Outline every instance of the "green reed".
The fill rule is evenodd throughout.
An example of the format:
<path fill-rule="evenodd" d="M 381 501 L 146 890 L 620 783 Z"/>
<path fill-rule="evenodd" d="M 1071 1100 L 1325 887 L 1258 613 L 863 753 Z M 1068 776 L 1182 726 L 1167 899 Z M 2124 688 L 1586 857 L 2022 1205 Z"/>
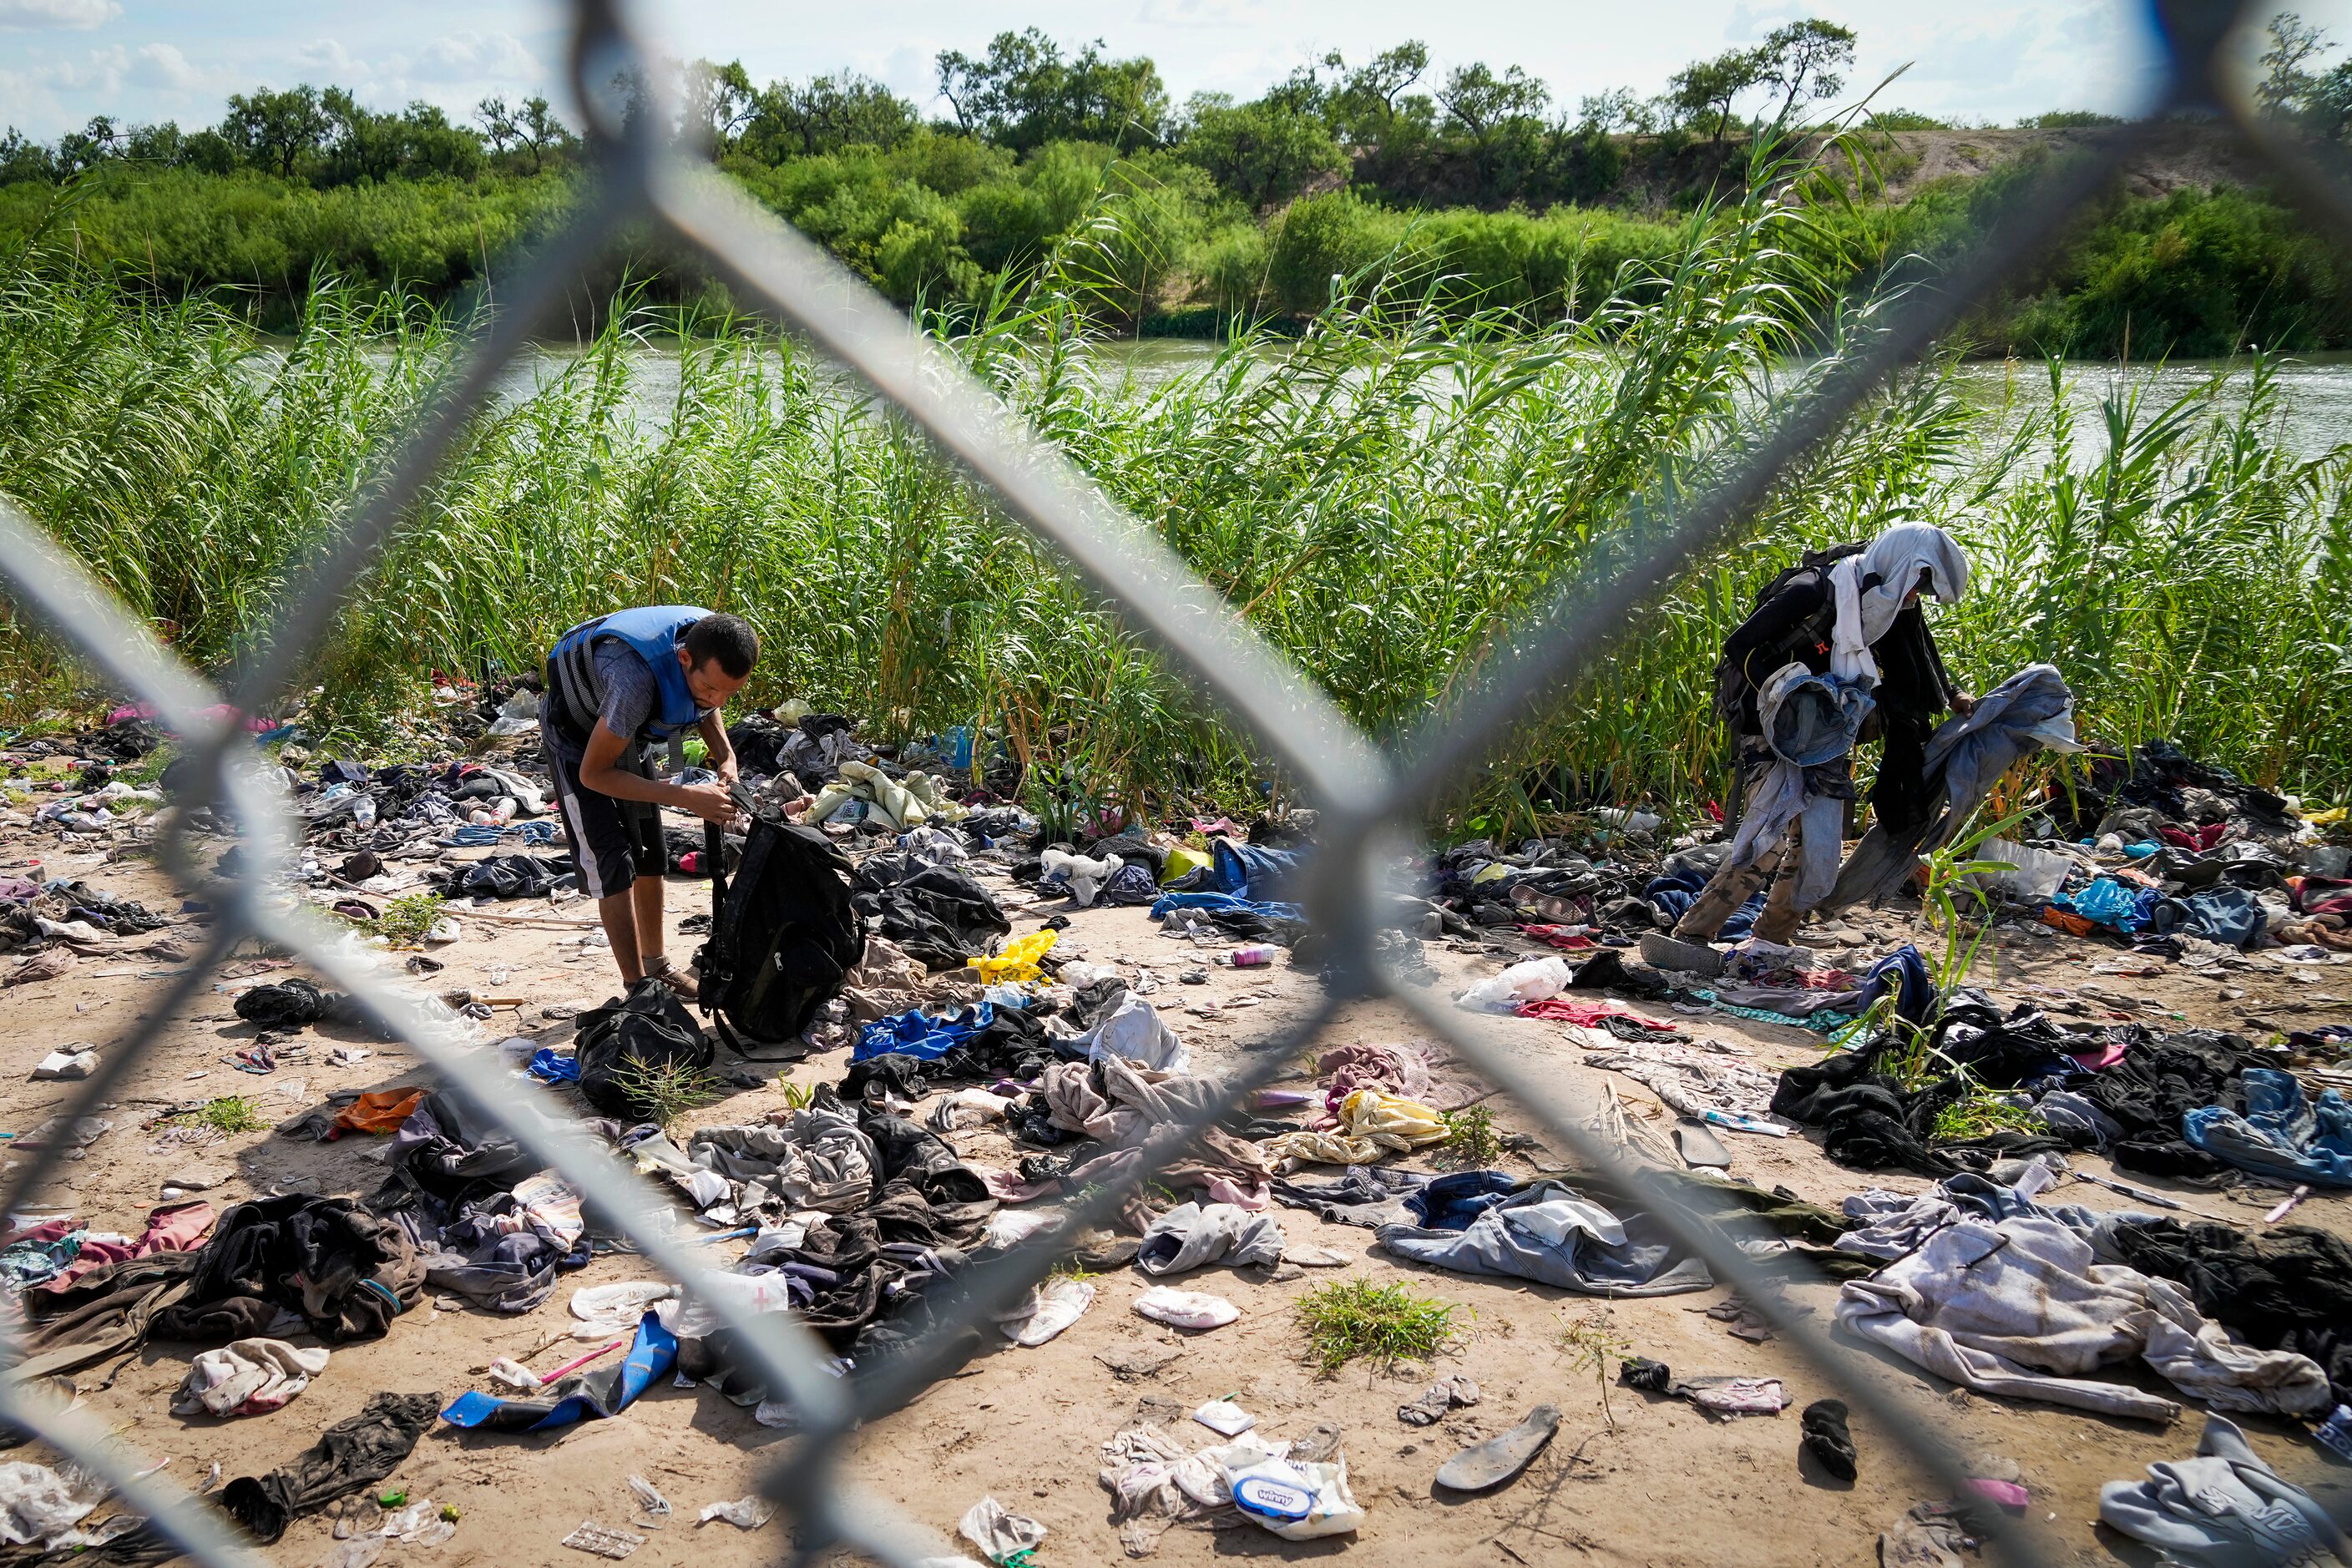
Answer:
<path fill-rule="evenodd" d="M 1692 216 L 1675 259 L 1580 281 L 1573 315 L 1531 331 L 1519 310 L 1464 311 L 1454 284 L 1402 260 L 1333 281 L 1333 304 L 1295 344 L 1239 330 L 1199 366 L 1152 384 L 1107 373 L 1092 344 L 1101 292 L 1159 263 L 1109 211 L 1075 231 L 1032 286 L 924 326 L 1192 563 L 1359 723 L 1391 739 L 1461 697 L 1530 607 L 1580 574 L 1610 569 L 1645 526 L 1716 477 L 1767 405 L 1802 396 L 1877 331 L 1892 295 L 1852 296 L 1845 279 L 1904 272 L 1860 252 L 1835 191 L 1790 167 Z M 348 605 L 315 664 L 320 721 L 361 732 L 417 697 L 428 670 L 525 670 L 576 619 L 625 602 L 697 601 L 749 616 L 771 650 L 749 695 L 852 710 L 886 736 L 979 722 L 1088 802 L 1244 804 L 1273 778 L 1249 741 L 1040 545 L 1004 521 L 911 434 L 754 321 L 668 316 L 625 296 L 583 353 L 547 363 L 539 390 L 480 415 Z M 2301 460 L 2280 445 L 2278 361 L 2256 357 L 2160 407 L 2128 376 L 2086 429 L 2041 366 L 2021 366 L 2006 408 L 1969 406 L 1943 360 L 1907 372 L 1804 459 L 1736 539 L 1680 572 L 1444 815 L 1522 826 L 1535 817 L 1520 782 L 1543 764 L 1683 807 L 1722 794 L 1728 752 L 1707 710 L 1715 653 L 1759 584 L 1801 548 L 1921 518 L 1952 528 L 1977 561 L 1969 598 L 1933 614 L 1955 672 L 1981 689 L 2033 658 L 2058 664 L 2081 697 L 2084 731 L 2111 746 L 2162 735 L 2281 788 L 2336 797 L 2352 782 L 2350 447 Z M 193 662 L 219 672 L 254 646 L 297 570 L 370 481 L 374 456 L 415 415 L 464 333 L 448 314 L 318 285 L 290 342 L 262 342 L 215 305 L 142 302 L 50 253 L 0 261 L 0 488 L 68 542 Z M 49 643 L 0 626 L 0 710 L 14 717 L 91 698 Z M 671 353 L 678 388 L 662 419 L 644 418 L 635 387 Z"/>

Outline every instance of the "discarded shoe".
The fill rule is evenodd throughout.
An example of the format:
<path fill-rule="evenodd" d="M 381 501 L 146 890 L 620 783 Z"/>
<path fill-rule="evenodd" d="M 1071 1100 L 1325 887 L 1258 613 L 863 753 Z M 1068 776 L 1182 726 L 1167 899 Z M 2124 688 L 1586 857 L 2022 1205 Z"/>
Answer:
<path fill-rule="evenodd" d="M 1464 1449 L 1443 1466 L 1436 1475 L 1437 1485 L 1457 1492 L 1479 1492 L 1493 1489 L 1516 1479 L 1550 1442 L 1562 1417 L 1555 1405 L 1539 1405 L 1517 1426 L 1498 1436 Z"/>
<path fill-rule="evenodd" d="M 1673 1131 L 1677 1150 L 1686 1165 L 1727 1170 L 1732 1163 L 1731 1154 L 1705 1125 L 1694 1122 L 1679 1123 Z"/>
<path fill-rule="evenodd" d="M 1688 973 L 1709 978 L 1719 976 L 1724 967 L 1723 954 L 1707 943 L 1686 942 L 1664 933 L 1653 932 L 1642 936 L 1640 946 L 1643 961 L 1653 968 Z"/>
<path fill-rule="evenodd" d="M 1857 1474 L 1857 1452 L 1849 1431 L 1847 1405 L 1841 1400 L 1823 1399 L 1808 1405 L 1801 1414 L 1801 1447 L 1826 1472 L 1843 1480 L 1853 1481 Z"/>
<path fill-rule="evenodd" d="M 1642 1391 L 1664 1394 L 1667 1392 L 1673 1380 L 1670 1367 L 1665 1363 L 1643 1357 L 1629 1357 L 1620 1363 L 1619 1381 L 1622 1385 Z"/>

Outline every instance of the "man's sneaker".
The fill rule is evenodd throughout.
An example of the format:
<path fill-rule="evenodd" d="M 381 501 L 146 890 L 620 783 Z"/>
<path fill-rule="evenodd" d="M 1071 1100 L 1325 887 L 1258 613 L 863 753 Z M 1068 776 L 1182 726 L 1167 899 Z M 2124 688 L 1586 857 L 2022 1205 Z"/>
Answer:
<path fill-rule="evenodd" d="M 684 1001 L 692 1002 L 698 998 L 698 984 L 690 973 L 675 967 L 665 954 L 646 960 L 643 970 L 646 977 L 659 980 L 670 988 Z"/>
<path fill-rule="evenodd" d="M 1653 932 L 1642 936 L 1640 949 L 1643 961 L 1654 968 L 1693 973 L 1711 979 L 1720 974 L 1724 963 L 1723 955 L 1709 944 L 1681 940 L 1664 933 Z"/>

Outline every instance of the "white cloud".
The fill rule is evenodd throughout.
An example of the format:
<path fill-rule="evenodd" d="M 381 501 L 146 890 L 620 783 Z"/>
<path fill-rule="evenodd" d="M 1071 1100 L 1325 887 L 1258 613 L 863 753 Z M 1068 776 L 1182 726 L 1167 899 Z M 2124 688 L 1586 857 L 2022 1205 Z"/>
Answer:
<path fill-rule="evenodd" d="M 1215 27 L 1261 25 L 1270 14 L 1265 0 L 1145 0 L 1139 14 L 1144 22 L 1165 26 Z"/>
<path fill-rule="evenodd" d="M 144 45 L 136 53 L 136 63 L 130 73 L 130 79 L 139 86 L 173 89 L 185 89 L 197 85 L 204 76 L 176 46 L 160 42 Z"/>
<path fill-rule="evenodd" d="M 98 27 L 121 15 L 120 0 L 0 0 L 0 29 L 23 30 L 87 30 Z"/>
<path fill-rule="evenodd" d="M 298 63 L 308 69 L 347 77 L 362 68 L 341 41 L 331 38 L 320 38 L 305 45 L 297 50 L 294 57 Z"/>
<path fill-rule="evenodd" d="M 122 83 L 130 64 L 129 52 L 119 45 L 92 50 L 81 60 L 52 60 L 37 64 L 31 74 L 47 87 L 71 92 L 81 92 L 103 95 L 118 91 Z M 110 111 L 111 105 L 103 106 L 100 111 Z"/>
<path fill-rule="evenodd" d="M 517 37 L 508 33 L 487 34 L 469 31 L 440 36 L 426 46 L 406 72 L 421 81 L 477 82 L 487 80 L 524 82 L 536 80 L 543 74 L 539 63 Z"/>

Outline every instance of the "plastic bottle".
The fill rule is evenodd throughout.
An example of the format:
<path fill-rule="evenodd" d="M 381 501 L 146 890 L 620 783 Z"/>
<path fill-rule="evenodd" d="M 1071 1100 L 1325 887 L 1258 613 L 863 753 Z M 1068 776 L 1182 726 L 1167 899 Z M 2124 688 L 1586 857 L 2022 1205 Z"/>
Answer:
<path fill-rule="evenodd" d="M 377 819 L 377 807 L 371 797 L 361 795 L 354 805 L 352 818 L 355 826 L 363 828 L 373 826 Z"/>
<path fill-rule="evenodd" d="M 1271 944 L 1252 943 L 1234 948 L 1226 958 L 1232 967 L 1242 968 L 1265 967 L 1272 964 L 1278 949 Z"/>

